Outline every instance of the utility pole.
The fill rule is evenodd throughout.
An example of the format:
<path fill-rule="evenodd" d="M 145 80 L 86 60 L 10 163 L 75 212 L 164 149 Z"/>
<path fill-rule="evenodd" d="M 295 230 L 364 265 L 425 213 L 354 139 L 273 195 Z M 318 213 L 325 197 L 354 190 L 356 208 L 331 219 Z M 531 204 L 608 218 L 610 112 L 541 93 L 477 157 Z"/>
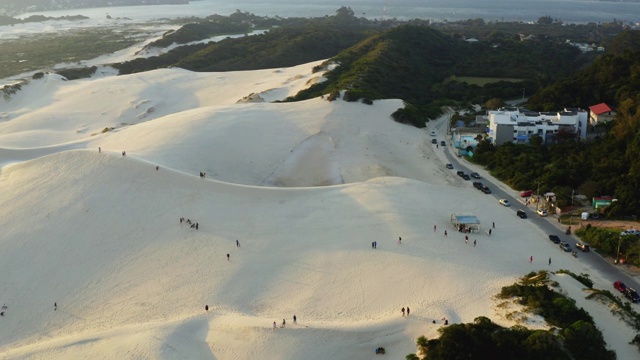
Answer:
<path fill-rule="evenodd" d="M 523 101 L 525 98 L 525 88 L 522 88 L 523 93 L 522 98 Z"/>
<path fill-rule="evenodd" d="M 570 225 L 572 225 L 573 211 L 574 211 L 573 207 L 574 201 L 573 203 L 574 199 L 574 189 L 572 189 L 571 200 L 571 210 Z"/>
<path fill-rule="evenodd" d="M 536 203 L 536 212 L 537 212 L 539 208 L 540 196 L 540 190 L 539 192 L 540 187 L 540 183 L 538 180 L 538 186 L 536 194 L 537 198 Z"/>
<path fill-rule="evenodd" d="M 619 239 L 617 249 L 615 264 L 619 264 L 620 247 L 620 245 L 622 237 L 623 236 L 619 235 Z"/>

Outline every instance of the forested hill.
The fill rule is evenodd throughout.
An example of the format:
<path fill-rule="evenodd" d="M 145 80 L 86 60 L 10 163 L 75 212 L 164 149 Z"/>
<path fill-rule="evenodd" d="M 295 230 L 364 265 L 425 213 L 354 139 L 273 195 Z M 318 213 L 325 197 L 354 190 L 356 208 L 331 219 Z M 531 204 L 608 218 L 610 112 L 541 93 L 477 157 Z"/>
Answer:
<path fill-rule="evenodd" d="M 346 89 L 350 99 L 400 98 L 410 103 L 412 111 L 401 121 L 423 127 L 426 120 L 437 115 L 444 101 L 469 102 L 480 102 L 494 97 L 509 98 L 517 97 L 525 87 L 532 92 L 544 82 L 569 75 L 582 65 L 583 57 L 578 49 L 553 39 L 541 39 L 523 42 L 509 38 L 494 43 L 482 42 L 470 43 L 443 33 L 425 24 L 386 24 L 355 17 L 351 9 L 342 7 L 335 16 L 283 23 L 263 34 L 226 39 L 215 43 L 182 46 L 157 57 L 141 58 L 114 65 L 124 74 L 174 66 L 196 71 L 237 71 L 290 66 L 328 58 L 339 63 L 338 67 L 326 74 L 329 80 L 314 86 L 287 100 L 294 101 L 314 97 Z M 173 42 L 184 42 L 195 36 L 200 39 L 210 32 L 265 20 L 251 18 L 238 22 L 249 14 L 238 13 L 226 19 L 218 18 L 203 24 L 188 25 L 173 33 L 168 34 L 157 43 L 165 46 Z M 472 85 L 447 79 L 461 76 L 522 79 L 520 82 L 503 81 L 484 86 Z"/>
<path fill-rule="evenodd" d="M 474 161 L 486 166 L 493 174 L 516 189 L 532 188 L 539 183 L 544 190 L 556 193 L 560 202 L 567 204 L 574 190 L 588 197 L 608 195 L 619 200 L 604 209 L 606 216 L 614 217 L 635 216 L 640 214 L 640 129 L 640 45 L 640 31 L 627 31 L 615 37 L 609 45 L 613 52 L 599 56 L 591 66 L 538 92 L 529 99 L 529 107 L 542 110 L 555 110 L 567 107 L 579 107 L 584 108 L 604 101 L 618 113 L 611 123 L 602 125 L 603 129 L 595 132 L 601 135 L 595 141 L 578 143 L 568 142 L 546 146 L 509 145 L 496 147 L 486 142 L 481 142 L 475 152 Z M 640 264 L 640 255 L 634 255 L 634 261 Z"/>
<path fill-rule="evenodd" d="M 412 25 L 403 25 L 372 36 L 335 56 L 331 61 L 336 61 L 341 65 L 326 75 L 330 81 L 317 84 L 289 100 L 299 100 L 345 89 L 348 101 L 363 98 L 375 99 L 386 98 L 400 98 L 409 103 L 412 110 L 402 121 L 423 127 L 426 118 L 436 115 L 444 99 L 462 102 L 479 101 L 481 97 L 515 97 L 522 92 L 523 83 L 502 81 L 494 88 L 447 81 L 449 77 L 460 76 L 507 78 L 520 78 L 531 90 L 542 79 L 562 77 L 571 74 L 579 65 L 580 52 L 576 48 L 550 41 L 519 42 L 507 40 L 497 46 L 487 43 L 471 43 L 448 36 L 428 26 Z"/>
<path fill-rule="evenodd" d="M 588 68 L 541 90 L 529 99 L 529 106 L 534 109 L 541 110 L 550 110 L 568 107 L 576 107 L 585 108 L 598 103 L 604 102 L 615 108 L 619 104 L 628 99 L 640 103 L 640 31 L 630 30 L 620 34 L 611 41 L 608 52 L 602 55 Z"/>

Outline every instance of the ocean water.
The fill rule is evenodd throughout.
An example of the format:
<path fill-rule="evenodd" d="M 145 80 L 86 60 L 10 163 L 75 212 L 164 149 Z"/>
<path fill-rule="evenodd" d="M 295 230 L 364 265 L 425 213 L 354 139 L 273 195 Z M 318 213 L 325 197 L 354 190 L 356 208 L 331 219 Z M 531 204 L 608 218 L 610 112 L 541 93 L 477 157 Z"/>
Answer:
<path fill-rule="evenodd" d="M 490 21 L 534 21 L 543 16 L 550 16 L 568 23 L 607 22 L 617 20 L 633 23 L 640 23 L 640 3 L 566 0 L 325 0 L 320 3 L 301 0 L 239 0 L 235 1 L 207 0 L 198 0 L 186 5 L 168 5 L 80 9 L 24 14 L 22 18 L 36 13 L 48 16 L 57 16 L 81 14 L 96 19 L 106 19 L 107 14 L 113 18 L 126 18 L 134 22 L 144 22 L 156 19 L 195 16 L 201 17 L 213 14 L 228 15 L 238 10 L 264 16 L 299 17 L 318 17 L 335 14 L 336 10 L 343 6 L 351 7 L 356 16 L 372 19 L 395 18 L 403 20 L 420 18 L 441 21 L 446 20 L 450 21 L 480 18 Z"/>

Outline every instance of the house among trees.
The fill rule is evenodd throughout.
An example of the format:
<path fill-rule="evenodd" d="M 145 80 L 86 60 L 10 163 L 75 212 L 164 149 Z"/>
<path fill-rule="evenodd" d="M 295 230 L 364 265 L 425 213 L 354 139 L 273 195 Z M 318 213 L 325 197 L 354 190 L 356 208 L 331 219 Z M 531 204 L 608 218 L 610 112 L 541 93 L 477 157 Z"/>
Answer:
<path fill-rule="evenodd" d="M 599 104 L 595 105 L 589 107 L 589 124 L 592 125 L 605 124 L 613 120 L 615 114 L 604 102 Z"/>
<path fill-rule="evenodd" d="M 587 136 L 588 113 L 584 110 L 575 108 L 566 108 L 562 111 L 552 112 L 538 112 L 516 107 L 507 107 L 492 111 L 488 111 L 489 122 L 488 127 L 489 140 L 496 146 L 509 142 L 516 144 L 529 144 L 531 139 L 536 135 L 542 143 L 551 143 L 566 139 L 574 139 L 585 140 Z"/>

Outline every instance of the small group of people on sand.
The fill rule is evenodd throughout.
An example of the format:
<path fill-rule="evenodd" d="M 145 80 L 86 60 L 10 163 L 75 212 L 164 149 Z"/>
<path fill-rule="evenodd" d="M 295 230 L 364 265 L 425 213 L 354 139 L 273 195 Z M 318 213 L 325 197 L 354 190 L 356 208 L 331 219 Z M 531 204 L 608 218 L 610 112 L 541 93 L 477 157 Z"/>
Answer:
<path fill-rule="evenodd" d="M 286 324 L 286 319 L 283 319 L 280 328 L 285 328 Z M 293 318 L 293 323 L 296 324 L 297 324 L 297 317 L 294 313 Z M 275 329 L 277 328 L 277 324 L 274 320 L 273 325 L 273 329 Z"/>
<path fill-rule="evenodd" d="M 180 224 L 185 223 L 188 225 L 190 225 L 190 228 L 195 228 L 197 231 L 199 228 L 199 223 L 197 222 L 193 222 L 189 219 L 184 220 L 186 219 L 183 217 L 180 218 Z"/>

